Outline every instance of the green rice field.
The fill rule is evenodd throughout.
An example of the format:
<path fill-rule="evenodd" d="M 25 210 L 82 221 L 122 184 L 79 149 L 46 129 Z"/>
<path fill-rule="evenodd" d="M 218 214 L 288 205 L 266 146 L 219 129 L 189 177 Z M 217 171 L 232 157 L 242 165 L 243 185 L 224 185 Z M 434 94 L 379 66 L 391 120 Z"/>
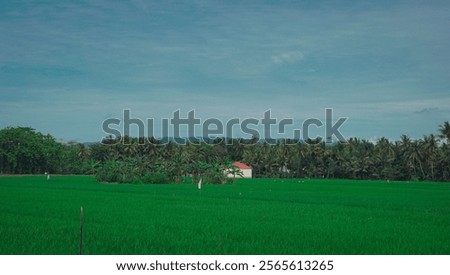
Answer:
<path fill-rule="evenodd" d="M 335 180 L 281 179 L 243 179 L 232 185 L 204 185 L 201 191 L 191 184 L 143 185 L 121 185 L 96 183 L 90 176 L 54 176 L 48 182 L 44 176 L 25 176 L 21 177 L 0 177 L 0 254 L 78 254 L 80 239 L 80 206 L 84 208 L 83 254 L 295 254 L 450 254 L 450 183 Z"/>

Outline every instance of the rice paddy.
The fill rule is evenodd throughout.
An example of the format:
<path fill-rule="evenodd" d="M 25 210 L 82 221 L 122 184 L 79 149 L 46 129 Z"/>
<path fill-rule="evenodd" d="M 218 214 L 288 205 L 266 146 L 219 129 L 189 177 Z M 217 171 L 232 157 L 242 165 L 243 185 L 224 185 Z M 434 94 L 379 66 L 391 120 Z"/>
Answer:
<path fill-rule="evenodd" d="M 396 182 L 341 180 L 277 179 L 243 179 L 232 185 L 203 185 L 200 191 L 195 184 L 133 185 L 100 184 L 88 176 L 53 176 L 48 182 L 45 176 L 26 176 L 22 177 L 0 177 L 0 254 L 78 254 L 80 238 L 80 206 L 84 208 L 83 245 L 83 254 L 253 254 L 423 254 L 450 254 L 450 184 L 427 182 Z"/>

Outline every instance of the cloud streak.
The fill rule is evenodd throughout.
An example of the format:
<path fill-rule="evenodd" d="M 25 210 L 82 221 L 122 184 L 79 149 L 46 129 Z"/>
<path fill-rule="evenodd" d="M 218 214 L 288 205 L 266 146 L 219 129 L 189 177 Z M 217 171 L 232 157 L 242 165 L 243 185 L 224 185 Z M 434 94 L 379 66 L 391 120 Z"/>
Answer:
<path fill-rule="evenodd" d="M 300 61 L 304 59 L 304 54 L 301 52 L 287 52 L 272 56 L 272 61 L 276 64 L 291 63 L 295 63 Z"/>

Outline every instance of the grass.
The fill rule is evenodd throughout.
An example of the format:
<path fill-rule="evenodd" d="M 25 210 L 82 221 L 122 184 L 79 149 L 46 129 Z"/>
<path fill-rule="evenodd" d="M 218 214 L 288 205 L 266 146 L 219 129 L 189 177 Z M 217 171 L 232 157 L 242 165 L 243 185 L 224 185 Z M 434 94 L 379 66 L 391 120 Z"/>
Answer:
<path fill-rule="evenodd" d="M 265 179 L 239 180 L 236 185 L 204 185 L 201 191 L 191 184 L 165 185 L 119 185 L 97 184 L 91 177 L 83 176 L 54 177 L 48 182 L 43 175 L 26 177 L 0 177 L 0 254 L 77 254 L 79 246 L 79 216 L 80 206 L 84 207 L 84 254 L 450 254 L 450 184 L 425 182 L 398 182 L 335 180 L 297 180 Z"/>

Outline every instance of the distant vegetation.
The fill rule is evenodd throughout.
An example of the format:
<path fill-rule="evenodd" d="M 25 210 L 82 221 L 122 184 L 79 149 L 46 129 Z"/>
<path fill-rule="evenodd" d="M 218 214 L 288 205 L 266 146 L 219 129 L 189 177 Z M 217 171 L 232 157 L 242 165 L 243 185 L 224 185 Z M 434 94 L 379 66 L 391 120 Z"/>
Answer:
<path fill-rule="evenodd" d="M 180 145 L 173 143 L 162 145 L 155 140 L 144 144 L 144 139 L 125 137 L 118 139 L 106 138 L 104 144 L 94 144 L 87 146 L 74 142 L 62 144 L 50 135 L 44 135 L 31 128 L 6 128 L 0 131 L 0 174 L 40 174 L 46 172 L 54 174 L 78 174 L 95 175 L 99 181 L 126 183 L 140 182 L 145 183 L 158 183 L 196 181 L 201 177 L 208 183 L 225 183 L 223 169 L 230 166 L 233 161 L 241 161 L 253 167 L 254 177 L 277 178 L 336 178 L 428 181 L 450 181 L 450 126 L 448 121 L 439 127 L 439 136 L 429 135 L 422 138 L 413 140 L 403 134 L 398 141 L 392 142 L 385 138 L 380 138 L 375 144 L 363 139 L 352 138 L 345 144 L 338 143 L 331 145 L 310 140 L 305 143 L 279 141 L 276 145 L 270 145 L 264 142 L 255 142 L 255 139 L 234 139 L 232 145 L 226 145 L 223 139 L 218 138 L 207 143 Z"/>

